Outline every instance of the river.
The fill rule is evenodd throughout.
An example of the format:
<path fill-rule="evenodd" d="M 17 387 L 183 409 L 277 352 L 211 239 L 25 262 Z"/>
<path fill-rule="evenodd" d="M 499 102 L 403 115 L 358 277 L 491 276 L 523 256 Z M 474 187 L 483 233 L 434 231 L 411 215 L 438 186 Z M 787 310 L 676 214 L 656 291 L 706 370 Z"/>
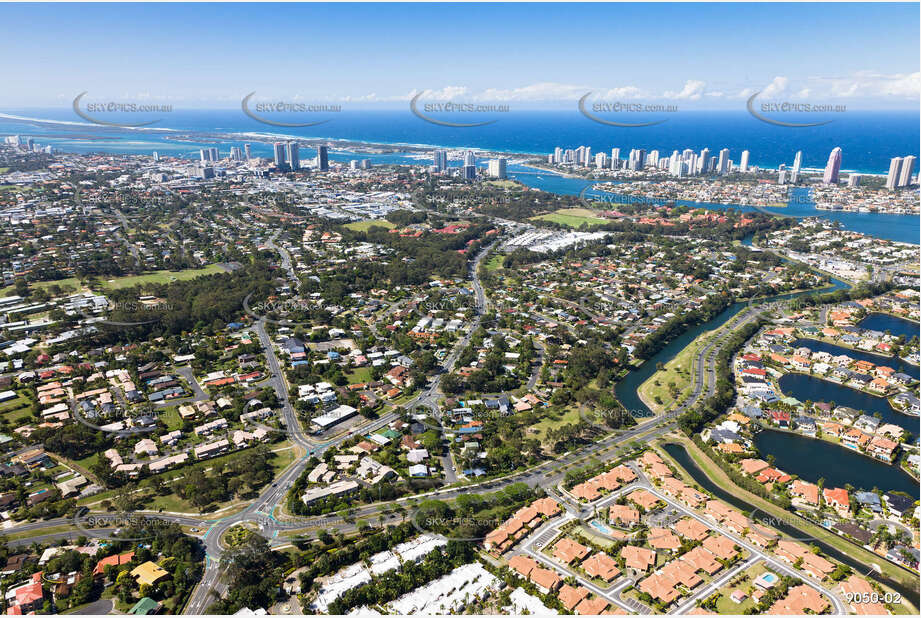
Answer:
<path fill-rule="evenodd" d="M 773 453 L 778 468 L 813 483 L 824 477 L 826 487 L 844 487 L 847 483 L 858 489 L 870 490 L 877 488 L 886 491 L 898 490 L 914 496 L 918 493 L 918 485 L 913 478 L 898 467 L 871 458 L 838 445 L 788 432 L 766 429 L 755 434 L 754 444 L 762 454 Z"/>
<path fill-rule="evenodd" d="M 703 333 L 717 328 L 721 326 L 750 304 L 746 301 L 733 303 L 725 310 L 710 320 L 691 328 L 683 334 L 672 341 L 647 360 L 637 369 L 629 372 L 627 376 L 616 385 L 615 392 L 618 399 L 627 410 L 635 412 L 637 416 L 652 415 L 652 411 L 640 400 L 637 391 L 640 385 L 656 372 L 656 365 L 660 362 L 664 364 L 671 360 L 696 338 Z M 779 295 L 771 298 L 772 301 L 789 299 L 805 295 L 816 293 L 815 291 L 805 291 Z M 822 293 L 829 292 L 848 287 L 844 282 L 836 279 L 831 279 L 832 286 L 818 291 Z"/>
<path fill-rule="evenodd" d="M 918 418 L 895 411 L 886 398 L 876 396 L 833 382 L 805 374 L 797 373 L 787 373 L 781 377 L 778 383 L 783 394 L 797 399 L 802 402 L 807 401 L 833 403 L 837 406 L 846 406 L 872 415 L 876 413 L 880 414 L 882 422 L 896 424 L 914 435 L 918 434 Z"/>
<path fill-rule="evenodd" d="M 810 197 L 810 191 L 805 188 L 795 188 L 786 207 L 757 209 L 750 206 L 696 202 L 684 200 L 676 200 L 678 205 L 715 210 L 736 209 L 746 212 L 760 211 L 798 217 L 820 217 L 830 221 L 840 222 L 843 229 L 864 233 L 874 237 L 918 245 L 918 217 L 914 215 L 833 211 L 816 209 Z M 518 164 L 509 164 L 507 170 L 508 177 L 533 188 L 564 195 L 580 195 L 583 191 L 586 198 L 607 204 L 616 210 L 618 203 L 635 203 L 642 200 L 629 196 L 618 196 L 612 193 L 594 190 L 591 186 L 603 181 L 563 175 Z M 650 200 L 662 204 L 675 200 Z"/>
<path fill-rule="evenodd" d="M 889 331 L 894 336 L 904 336 L 908 340 L 919 335 L 919 324 L 912 321 L 881 313 L 870 313 L 857 325 L 861 328 L 883 332 Z"/>
<path fill-rule="evenodd" d="M 834 356 L 846 355 L 855 360 L 863 360 L 879 366 L 887 366 L 898 372 L 904 373 L 919 380 L 919 367 L 895 357 L 882 355 L 844 347 L 813 339 L 804 338 L 793 341 L 790 345 L 794 349 L 804 347 L 813 352 L 826 352 Z"/>

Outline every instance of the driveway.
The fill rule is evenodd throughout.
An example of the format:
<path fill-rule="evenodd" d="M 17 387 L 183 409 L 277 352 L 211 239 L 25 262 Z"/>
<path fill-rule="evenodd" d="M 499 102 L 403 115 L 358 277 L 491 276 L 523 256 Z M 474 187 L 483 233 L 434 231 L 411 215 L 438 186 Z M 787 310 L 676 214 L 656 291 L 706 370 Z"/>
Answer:
<path fill-rule="evenodd" d="M 113 608 L 113 601 L 109 599 L 101 599 L 78 608 L 75 611 L 65 612 L 72 615 L 104 615 L 109 613 Z"/>

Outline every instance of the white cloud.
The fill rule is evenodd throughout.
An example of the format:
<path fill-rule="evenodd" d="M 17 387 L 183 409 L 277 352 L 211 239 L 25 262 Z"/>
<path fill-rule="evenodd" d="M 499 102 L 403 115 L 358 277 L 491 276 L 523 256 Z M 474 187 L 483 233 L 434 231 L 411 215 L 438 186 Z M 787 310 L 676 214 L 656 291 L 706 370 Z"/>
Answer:
<path fill-rule="evenodd" d="M 491 88 L 475 90 L 462 86 L 445 86 L 440 88 L 421 90 L 416 89 L 406 94 L 381 96 L 375 93 L 355 96 L 333 97 L 339 101 L 359 103 L 408 101 L 421 92 L 425 101 L 484 102 L 575 102 L 590 91 L 593 101 L 629 101 L 667 99 L 691 101 L 714 100 L 744 100 L 758 92 L 761 99 L 787 97 L 798 100 L 809 99 L 815 101 L 838 98 L 863 98 L 870 99 L 917 98 L 921 92 L 921 74 L 885 74 L 870 72 L 859 72 L 847 77 L 813 77 L 793 80 L 786 76 L 776 76 L 764 87 L 747 87 L 736 90 L 738 86 L 724 85 L 722 89 L 708 90 L 706 81 L 695 79 L 686 80 L 680 90 L 649 91 L 635 85 L 605 87 L 555 82 L 541 82 L 510 88 Z"/>
<path fill-rule="evenodd" d="M 684 85 L 683 89 L 679 92 L 667 91 L 663 94 L 665 98 L 673 99 L 698 100 L 701 98 L 705 91 L 706 83 L 700 80 L 687 80 Z"/>
<path fill-rule="evenodd" d="M 778 76 L 773 79 L 771 83 L 761 91 L 761 96 L 768 97 L 777 96 L 783 94 L 787 89 L 790 80 L 786 77 Z"/>
<path fill-rule="evenodd" d="M 917 98 L 921 92 L 921 73 L 901 74 L 884 74 L 866 71 L 862 71 L 845 78 L 820 78 L 816 80 L 825 85 L 830 96 L 846 98 L 855 97 L 904 97 Z"/>
<path fill-rule="evenodd" d="M 633 86 L 625 86 L 621 87 L 613 88 L 604 91 L 600 91 L 597 93 L 599 97 L 603 99 L 627 99 L 650 98 L 649 94 L 637 87 Z"/>
<path fill-rule="evenodd" d="M 526 86 L 510 89 L 487 89 L 474 98 L 483 101 L 539 101 L 562 100 L 577 100 L 591 89 L 587 87 L 553 82 L 542 82 Z"/>

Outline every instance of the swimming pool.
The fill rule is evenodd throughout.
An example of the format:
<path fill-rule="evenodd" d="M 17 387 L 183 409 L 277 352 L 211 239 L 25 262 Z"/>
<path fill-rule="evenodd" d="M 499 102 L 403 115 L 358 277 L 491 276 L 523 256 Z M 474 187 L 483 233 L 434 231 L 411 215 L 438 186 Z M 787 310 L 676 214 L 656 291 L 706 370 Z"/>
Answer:
<path fill-rule="evenodd" d="M 590 525 L 603 534 L 611 535 L 612 530 L 600 521 L 595 519 L 590 522 Z"/>

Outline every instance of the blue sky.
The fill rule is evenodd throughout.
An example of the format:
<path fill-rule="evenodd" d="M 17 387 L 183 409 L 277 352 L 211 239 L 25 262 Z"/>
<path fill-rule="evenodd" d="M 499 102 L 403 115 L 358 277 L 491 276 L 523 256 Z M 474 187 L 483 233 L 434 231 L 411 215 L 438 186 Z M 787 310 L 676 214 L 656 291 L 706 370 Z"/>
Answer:
<path fill-rule="evenodd" d="M 4 61 L 4 87 L 0 96 L 0 109 L 58 106 L 87 90 L 94 96 L 167 101 L 181 107 L 233 107 L 252 90 L 266 100 L 295 100 L 401 108 L 418 91 L 433 100 L 508 102 L 519 107 L 568 106 L 589 90 L 601 98 L 681 102 L 685 107 L 736 108 L 755 90 L 782 100 L 837 102 L 868 108 L 917 108 L 919 95 L 919 4 L 652 4 L 453 4 L 301 4 L 58 4 L 0 5 L 0 21 L 7 25 L 0 40 Z"/>

